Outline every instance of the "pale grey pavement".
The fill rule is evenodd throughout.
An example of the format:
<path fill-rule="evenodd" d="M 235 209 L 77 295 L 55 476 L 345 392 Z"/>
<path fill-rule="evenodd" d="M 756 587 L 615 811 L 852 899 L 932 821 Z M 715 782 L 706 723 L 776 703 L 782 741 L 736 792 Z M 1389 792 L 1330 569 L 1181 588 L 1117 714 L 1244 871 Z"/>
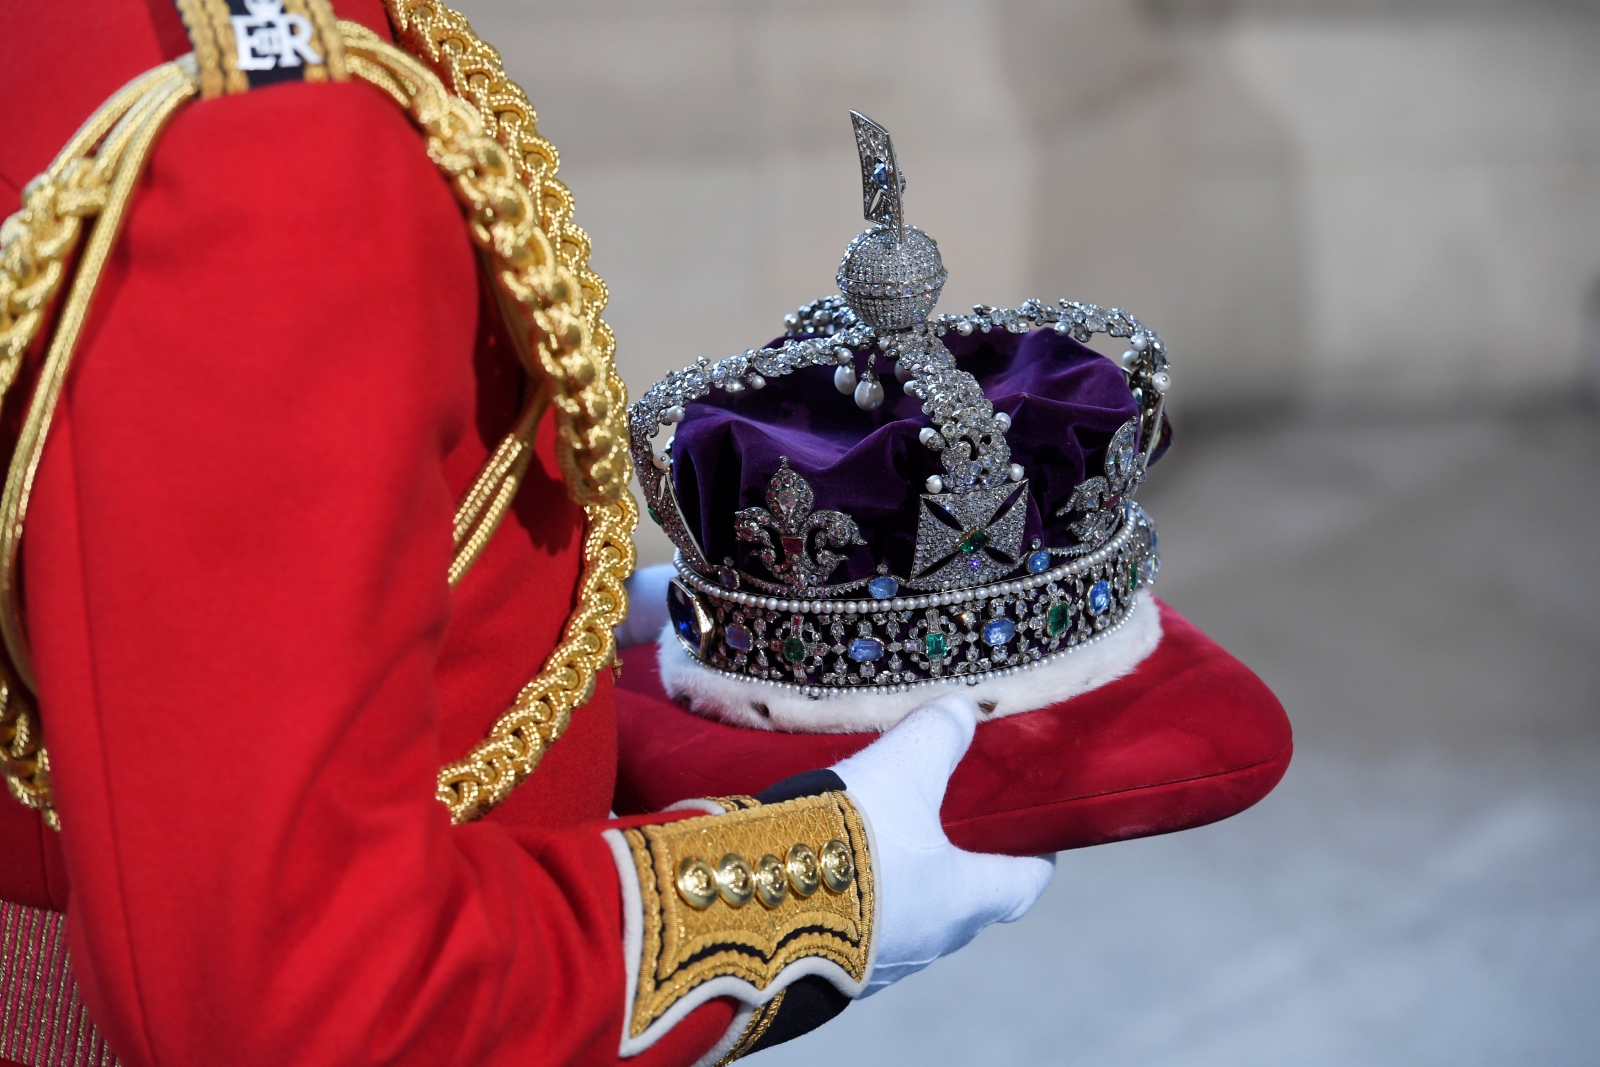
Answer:
<path fill-rule="evenodd" d="M 849 1010 L 828 1028 L 751 1061 L 764 1066 L 1067 1064 L 1088 1067 L 1531 1067 L 1600 1063 L 1600 564 L 1600 421 L 1570 411 L 1457 419 L 1220 427 L 1188 433 L 1142 495 L 1163 531 L 1161 594 L 1256 669 L 1278 691 L 1296 724 L 1298 756 L 1280 788 L 1255 809 L 1224 823 L 1188 833 L 1063 854 L 1054 887 L 1022 923 L 988 931 L 965 951 Z"/>

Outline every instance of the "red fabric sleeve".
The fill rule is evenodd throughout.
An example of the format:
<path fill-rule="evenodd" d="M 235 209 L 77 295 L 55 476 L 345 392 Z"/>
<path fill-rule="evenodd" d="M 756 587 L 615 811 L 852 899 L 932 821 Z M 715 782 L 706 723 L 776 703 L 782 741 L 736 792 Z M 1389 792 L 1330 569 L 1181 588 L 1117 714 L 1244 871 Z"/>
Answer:
<path fill-rule="evenodd" d="M 616 1062 L 625 1009 L 618 877 L 598 824 L 545 835 L 490 821 L 454 828 L 432 791 L 443 751 L 435 670 L 453 602 L 445 580 L 455 496 L 441 462 L 474 416 L 475 259 L 454 200 L 400 112 L 366 85 L 291 85 L 190 106 L 177 115 L 159 146 L 98 299 L 37 480 L 26 541 L 27 604 L 71 883 L 69 945 L 91 1012 L 125 1063 L 133 1065 L 595 1064 Z M 634 1064 L 686 1064 L 708 1049 L 733 1018 L 727 1001 L 701 1008 Z"/>

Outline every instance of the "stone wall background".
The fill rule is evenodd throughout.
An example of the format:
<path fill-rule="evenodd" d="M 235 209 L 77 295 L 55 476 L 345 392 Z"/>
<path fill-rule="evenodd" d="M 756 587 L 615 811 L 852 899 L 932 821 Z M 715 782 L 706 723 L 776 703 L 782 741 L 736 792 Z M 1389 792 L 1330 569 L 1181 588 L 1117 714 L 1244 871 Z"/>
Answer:
<path fill-rule="evenodd" d="M 533 99 L 595 245 L 594 263 L 608 282 L 622 369 L 633 392 L 701 354 L 715 358 L 769 340 L 786 310 L 830 290 L 841 249 L 861 227 L 847 108 L 861 109 L 890 127 L 909 178 L 908 213 L 939 241 L 951 276 L 942 308 L 1065 297 L 1130 308 L 1170 342 L 1178 417 L 1277 408 L 1399 411 L 1563 402 L 1600 374 L 1600 4 L 1543 0 L 529 0 L 460 0 Z M 665 542 L 643 531 L 645 558 L 664 558 Z"/>
<path fill-rule="evenodd" d="M 467 0 L 462 5 L 532 95 L 594 241 L 632 386 L 700 354 L 719 356 L 767 338 L 784 310 L 829 288 L 842 246 L 859 228 L 846 108 L 869 112 L 892 130 L 909 176 L 911 216 L 940 241 L 952 276 L 943 306 L 1065 296 L 1131 307 L 1171 340 L 1183 403 L 1294 398 L 1309 402 L 1420 403 L 1532 395 L 1577 384 L 1586 372 L 1587 312 L 1600 276 L 1600 7 L 1526 0 L 1441 2 L 1134 0 Z"/>

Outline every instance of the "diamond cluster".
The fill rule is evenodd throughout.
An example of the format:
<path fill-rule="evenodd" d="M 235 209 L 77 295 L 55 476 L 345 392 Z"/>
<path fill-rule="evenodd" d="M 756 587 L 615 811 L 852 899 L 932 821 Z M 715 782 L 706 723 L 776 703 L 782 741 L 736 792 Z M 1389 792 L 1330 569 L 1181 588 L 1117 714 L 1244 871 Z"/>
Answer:
<path fill-rule="evenodd" d="M 906 226 L 901 237 L 890 227 L 880 226 L 857 235 L 847 247 L 835 280 L 856 316 L 881 331 L 899 331 L 922 325 L 934 308 L 948 276 L 935 241 L 920 229 Z"/>

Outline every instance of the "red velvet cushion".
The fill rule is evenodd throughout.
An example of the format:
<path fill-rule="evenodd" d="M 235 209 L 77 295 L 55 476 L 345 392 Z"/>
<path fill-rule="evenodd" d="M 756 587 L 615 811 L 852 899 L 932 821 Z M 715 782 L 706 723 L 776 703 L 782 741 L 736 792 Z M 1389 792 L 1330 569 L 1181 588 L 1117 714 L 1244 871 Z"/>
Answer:
<path fill-rule="evenodd" d="M 1161 604 L 1164 635 L 1159 647 L 1131 675 L 1074 699 L 1047 708 L 980 723 L 971 749 L 954 774 L 942 810 L 950 840 L 967 849 L 1016 854 L 1035 854 L 1181 830 L 1226 818 L 1255 804 L 1281 780 L 1292 754 L 1291 727 L 1279 701 L 1252 672 L 1165 604 Z M 620 740 L 619 812 L 657 810 L 683 798 L 752 793 L 799 771 L 830 765 L 867 745 L 876 734 L 786 734 L 727 726 L 695 716 L 668 700 L 660 682 L 654 645 L 624 651 L 625 665 L 617 693 Z"/>

